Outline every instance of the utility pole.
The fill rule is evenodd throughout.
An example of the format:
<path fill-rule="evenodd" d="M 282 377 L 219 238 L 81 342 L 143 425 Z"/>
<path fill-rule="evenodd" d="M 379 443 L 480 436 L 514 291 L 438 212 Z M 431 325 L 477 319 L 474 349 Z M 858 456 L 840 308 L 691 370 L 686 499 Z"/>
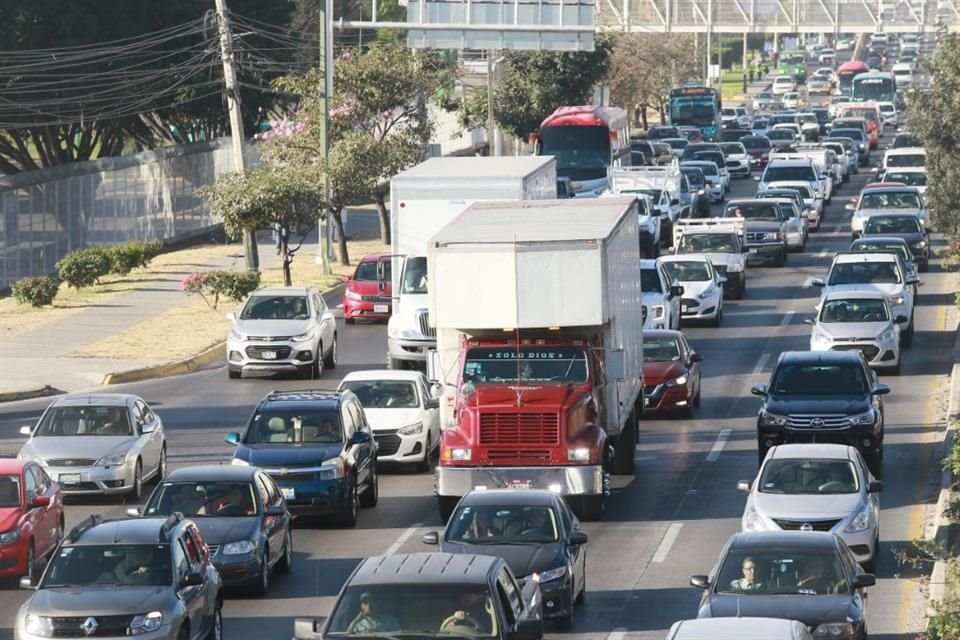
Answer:
<path fill-rule="evenodd" d="M 329 157 L 329 111 L 333 88 L 332 21 L 333 5 L 332 0 L 322 0 L 319 4 L 319 68 L 322 74 L 324 85 L 321 95 L 320 108 L 323 116 L 320 120 L 320 127 L 319 134 L 322 158 L 325 164 Z M 331 222 L 329 218 L 330 207 L 328 205 L 325 223 L 322 218 L 318 220 L 318 238 L 320 253 L 318 261 L 323 265 L 323 274 L 331 274 L 330 257 L 330 238 Z M 324 192 L 327 199 L 331 193 L 329 177 L 325 170 L 324 181 Z"/>
<path fill-rule="evenodd" d="M 487 53 L 487 72 L 488 76 L 487 91 L 487 121 L 488 155 L 495 156 L 499 153 L 496 129 L 496 124 L 494 108 L 494 89 L 495 81 L 494 77 L 495 69 L 494 51 L 490 49 Z"/>
<path fill-rule="evenodd" d="M 235 171 L 242 173 L 245 169 L 244 152 L 244 131 L 242 119 L 240 97 L 232 45 L 232 34 L 229 22 L 226 0 L 215 0 L 220 37 L 220 45 L 228 107 L 232 144 L 232 152 Z M 259 268 L 259 257 L 254 229 L 244 229 L 244 251 L 247 270 L 254 271 Z"/>
<path fill-rule="evenodd" d="M 747 95 L 748 87 L 748 33 L 746 30 L 743 35 L 742 50 L 742 85 L 743 93 Z"/>

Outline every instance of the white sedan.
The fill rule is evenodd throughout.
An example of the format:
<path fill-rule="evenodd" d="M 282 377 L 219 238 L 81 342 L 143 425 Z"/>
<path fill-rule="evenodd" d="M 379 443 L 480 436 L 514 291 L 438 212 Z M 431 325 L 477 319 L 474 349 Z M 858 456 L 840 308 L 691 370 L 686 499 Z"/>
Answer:
<path fill-rule="evenodd" d="M 360 401 L 378 447 L 377 462 L 413 463 L 422 471 L 429 471 L 433 453 L 440 441 L 439 402 L 423 373 L 416 371 L 388 370 L 369 370 L 349 373 L 340 383 L 339 390 L 351 390 Z"/>
<path fill-rule="evenodd" d="M 727 279 L 717 272 L 709 258 L 700 254 L 680 254 L 678 255 L 664 256 L 660 260 L 673 281 L 683 287 L 684 293 L 681 302 L 681 316 L 684 321 L 693 320 L 708 320 L 715 326 L 719 326 L 723 312 L 723 286 Z"/>
<path fill-rule="evenodd" d="M 810 342 L 810 351 L 823 351 L 857 349 L 862 352 L 866 361 L 871 367 L 899 373 L 901 360 L 899 319 L 895 317 L 883 293 L 873 290 L 828 292 L 820 303 L 817 316 L 809 322 L 813 327 Z"/>

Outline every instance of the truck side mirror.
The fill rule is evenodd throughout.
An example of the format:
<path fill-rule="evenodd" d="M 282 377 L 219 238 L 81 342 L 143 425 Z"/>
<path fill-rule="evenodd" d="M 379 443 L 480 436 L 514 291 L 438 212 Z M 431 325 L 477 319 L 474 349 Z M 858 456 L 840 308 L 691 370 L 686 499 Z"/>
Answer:
<path fill-rule="evenodd" d="M 438 382 L 440 379 L 441 367 L 439 354 L 437 350 L 429 350 L 427 353 L 427 362 L 426 360 L 427 370 L 426 374 L 429 382 Z"/>
<path fill-rule="evenodd" d="M 625 351 L 621 349 L 610 349 L 605 352 L 605 373 L 608 380 L 617 381 L 621 381 L 626 378 L 625 367 Z"/>

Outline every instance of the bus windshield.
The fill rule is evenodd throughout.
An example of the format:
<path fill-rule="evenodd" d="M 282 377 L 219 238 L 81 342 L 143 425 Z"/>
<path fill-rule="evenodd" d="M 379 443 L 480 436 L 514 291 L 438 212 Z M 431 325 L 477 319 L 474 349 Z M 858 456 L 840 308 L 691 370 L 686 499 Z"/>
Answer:
<path fill-rule="evenodd" d="M 597 125 L 593 126 L 566 126 L 544 127 L 539 134 L 539 155 L 551 155 L 556 157 L 558 174 L 563 175 L 575 180 L 586 180 L 604 177 L 611 161 L 610 138 L 609 129 L 604 126 Z"/>
<path fill-rule="evenodd" d="M 710 126 L 716 123 L 717 117 L 717 110 L 713 100 L 688 100 L 676 100 L 671 103 L 670 110 L 670 119 L 672 124 L 676 126 L 686 125 L 691 126 Z"/>
<path fill-rule="evenodd" d="M 894 100 L 895 88 L 895 81 L 891 74 L 876 75 L 870 74 L 863 74 L 854 79 L 852 87 L 852 100 L 856 102 L 870 101 L 891 102 Z"/>

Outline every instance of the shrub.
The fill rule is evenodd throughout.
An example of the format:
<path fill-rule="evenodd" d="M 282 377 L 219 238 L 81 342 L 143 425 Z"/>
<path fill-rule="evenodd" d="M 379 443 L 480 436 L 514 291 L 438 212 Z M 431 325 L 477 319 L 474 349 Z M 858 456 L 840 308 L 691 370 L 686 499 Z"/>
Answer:
<path fill-rule="evenodd" d="M 90 286 L 96 283 L 98 279 L 110 273 L 112 268 L 112 260 L 110 251 L 102 247 L 90 247 L 69 252 L 57 264 L 58 273 L 61 280 L 78 290 L 83 287 Z"/>
<path fill-rule="evenodd" d="M 154 258 L 163 253 L 166 245 L 163 241 L 159 240 L 142 242 L 144 253 L 143 251 L 144 262 L 139 266 L 144 267 Z"/>
<path fill-rule="evenodd" d="M 54 276 L 38 276 L 23 278 L 13 283 L 11 287 L 13 295 L 17 302 L 21 304 L 29 304 L 36 307 L 51 305 L 59 290 L 60 282 L 59 278 Z"/>
<path fill-rule="evenodd" d="M 109 251 L 111 259 L 111 273 L 122 276 L 126 275 L 136 268 L 144 266 L 149 262 L 145 258 L 145 243 L 136 241 L 132 241 L 110 247 Z"/>
<path fill-rule="evenodd" d="M 256 271 L 237 272 L 233 271 L 212 271 L 187 274 L 181 282 L 181 288 L 187 295 L 200 295 L 212 309 L 216 309 L 219 303 L 220 298 L 224 297 L 239 302 L 243 300 L 260 285 L 260 273 Z"/>

